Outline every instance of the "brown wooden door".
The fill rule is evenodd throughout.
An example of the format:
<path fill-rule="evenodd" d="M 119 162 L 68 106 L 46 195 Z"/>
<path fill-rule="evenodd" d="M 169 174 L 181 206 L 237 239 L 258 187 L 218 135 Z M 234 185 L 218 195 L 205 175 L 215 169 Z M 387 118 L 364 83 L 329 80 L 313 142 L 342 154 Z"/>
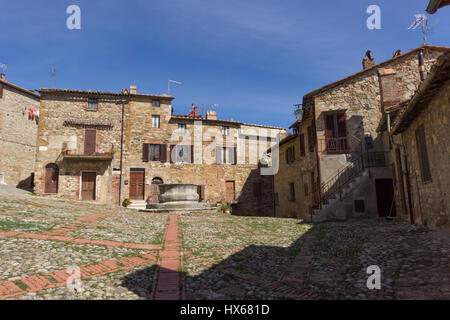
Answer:
<path fill-rule="evenodd" d="M 45 188 L 44 192 L 47 193 L 55 193 L 55 195 L 58 191 L 58 187 L 59 169 L 57 165 L 55 164 L 50 164 L 46 166 L 45 171 Z"/>
<path fill-rule="evenodd" d="M 130 176 L 129 193 L 130 199 L 139 200 L 143 200 L 144 198 L 144 183 L 145 173 L 143 172 L 130 172 Z"/>
<path fill-rule="evenodd" d="M 233 181 L 226 181 L 226 201 L 231 202 L 235 200 L 235 182 Z"/>
<path fill-rule="evenodd" d="M 394 192 L 393 183 L 392 179 L 375 179 L 376 187 L 377 201 L 379 217 L 396 216 L 395 204 L 394 199 Z"/>
<path fill-rule="evenodd" d="M 96 130 L 88 129 L 86 129 L 85 132 L 85 136 L 84 153 L 87 154 L 91 154 L 95 153 L 96 149 Z"/>
<path fill-rule="evenodd" d="M 81 199 L 84 200 L 95 200 L 96 196 L 96 191 L 95 193 L 96 185 L 96 173 L 94 172 L 83 172 L 82 175 L 82 182 Z"/>

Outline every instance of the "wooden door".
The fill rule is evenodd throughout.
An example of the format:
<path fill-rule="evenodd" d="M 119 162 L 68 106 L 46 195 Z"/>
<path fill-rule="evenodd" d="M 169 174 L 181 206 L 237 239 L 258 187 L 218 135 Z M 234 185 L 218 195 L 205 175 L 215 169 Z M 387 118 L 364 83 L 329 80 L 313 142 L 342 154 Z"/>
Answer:
<path fill-rule="evenodd" d="M 130 174 L 129 195 L 131 200 L 143 200 L 144 198 L 144 183 L 145 173 L 143 172 L 130 172 Z"/>
<path fill-rule="evenodd" d="M 96 191 L 95 193 L 96 185 L 96 173 L 94 172 L 84 172 L 83 171 L 82 176 L 81 201 L 82 200 L 95 200 L 96 198 Z"/>
<path fill-rule="evenodd" d="M 235 182 L 233 181 L 226 181 L 226 201 L 231 202 L 235 200 Z"/>
<path fill-rule="evenodd" d="M 44 192 L 47 193 L 55 193 L 55 195 L 58 191 L 59 167 L 55 164 L 48 164 L 45 169 L 45 185 Z"/>
<path fill-rule="evenodd" d="M 85 136 L 84 153 L 87 154 L 91 154 L 95 153 L 96 149 L 96 130 L 88 129 L 86 129 L 85 132 Z"/>
<path fill-rule="evenodd" d="M 395 204 L 394 199 L 394 192 L 393 183 L 392 179 L 375 179 L 376 186 L 377 202 L 379 217 L 396 216 Z"/>

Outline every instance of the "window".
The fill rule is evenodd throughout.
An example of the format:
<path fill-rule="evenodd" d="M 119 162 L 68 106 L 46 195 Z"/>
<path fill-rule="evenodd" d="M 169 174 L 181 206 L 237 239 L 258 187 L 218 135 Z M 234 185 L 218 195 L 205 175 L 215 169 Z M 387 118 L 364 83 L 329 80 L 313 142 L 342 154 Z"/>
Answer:
<path fill-rule="evenodd" d="M 424 125 L 421 125 L 421 126 L 417 128 L 415 133 L 416 139 L 417 149 L 422 177 L 422 182 L 426 182 L 431 180 L 431 173 L 428 155 L 426 143 L 426 139 L 424 129 Z"/>
<path fill-rule="evenodd" d="M 229 132 L 229 126 L 222 126 L 222 135 L 227 136 L 228 136 Z"/>
<path fill-rule="evenodd" d="M 171 148 L 171 162 L 174 163 L 193 163 L 193 146 L 191 145 L 172 145 Z"/>
<path fill-rule="evenodd" d="M 291 201 L 295 201 L 295 187 L 294 183 L 289 183 L 289 196 L 288 200 Z"/>
<path fill-rule="evenodd" d="M 152 115 L 152 128 L 160 128 L 160 116 L 158 115 Z"/>
<path fill-rule="evenodd" d="M 300 140 L 300 154 L 301 156 L 305 156 L 305 143 L 304 134 L 300 134 L 299 138 Z"/>
<path fill-rule="evenodd" d="M 186 131 L 186 124 L 178 124 L 178 132 L 183 133 L 187 132 Z"/>
<path fill-rule="evenodd" d="M 159 107 L 160 107 L 160 101 L 158 100 L 153 100 L 152 102 L 152 106 Z"/>
<path fill-rule="evenodd" d="M 88 101 L 88 105 L 87 110 L 90 111 L 98 111 L 98 99 L 94 98 L 89 98 Z"/>
<path fill-rule="evenodd" d="M 327 153 L 337 153 L 335 154 L 345 153 L 348 151 L 346 125 L 346 117 L 344 113 L 340 113 L 338 114 L 331 114 L 325 115 L 325 137 L 326 149 Z"/>
<path fill-rule="evenodd" d="M 295 149 L 293 145 L 286 150 L 286 156 L 285 154 L 286 159 L 286 163 L 291 163 L 295 161 Z"/>
<path fill-rule="evenodd" d="M 146 162 L 151 161 L 155 161 L 166 162 L 166 154 L 167 146 L 164 144 L 147 144 L 147 143 L 143 145 L 143 161 Z"/>
<path fill-rule="evenodd" d="M 216 164 L 236 164 L 236 148 L 228 147 L 217 147 L 216 150 Z"/>

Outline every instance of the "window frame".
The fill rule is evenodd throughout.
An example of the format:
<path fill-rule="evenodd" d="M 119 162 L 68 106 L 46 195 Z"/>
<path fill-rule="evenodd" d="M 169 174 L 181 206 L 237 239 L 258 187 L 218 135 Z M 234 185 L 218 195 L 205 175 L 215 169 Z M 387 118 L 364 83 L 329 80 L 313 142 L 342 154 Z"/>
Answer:
<path fill-rule="evenodd" d="M 230 127 L 228 126 L 223 125 L 222 128 L 222 134 L 223 136 L 227 136 L 229 135 L 229 131 Z"/>
<path fill-rule="evenodd" d="M 153 115 L 152 116 L 152 127 L 153 129 L 157 128 L 157 129 L 161 128 L 160 123 L 160 115 L 155 114 Z M 155 126 L 155 119 L 157 119 L 157 126 Z"/>
<path fill-rule="evenodd" d="M 152 102 L 151 102 L 153 107 L 160 107 L 160 100 L 152 100 Z"/>
<path fill-rule="evenodd" d="M 98 112 L 98 98 L 88 98 L 87 101 L 87 109 L 86 109 L 87 111 Z M 93 105 L 94 105 L 95 105 L 95 109 L 89 107 Z M 93 102 L 94 101 L 96 102 Z"/>

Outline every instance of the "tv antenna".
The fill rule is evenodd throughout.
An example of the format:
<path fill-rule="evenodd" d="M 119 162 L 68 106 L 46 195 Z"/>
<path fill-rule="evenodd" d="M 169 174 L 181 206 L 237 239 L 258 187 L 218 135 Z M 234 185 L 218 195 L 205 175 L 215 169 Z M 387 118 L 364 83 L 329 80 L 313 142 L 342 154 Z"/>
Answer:
<path fill-rule="evenodd" d="M 431 29 L 437 22 L 430 26 L 428 26 L 428 19 L 427 15 L 423 14 L 415 14 L 414 17 L 415 17 L 415 21 L 412 24 L 408 29 L 409 30 L 413 30 L 420 26 L 422 27 L 422 29 L 424 44 L 427 44 L 427 35 L 430 31 Z"/>
<path fill-rule="evenodd" d="M 6 64 L 8 63 L 0 63 L 0 68 L 2 69 L 2 73 L 4 74 L 6 70 L 8 65 Z"/>
<path fill-rule="evenodd" d="M 170 80 L 169 78 L 168 83 L 168 95 L 170 95 L 170 84 L 172 83 L 180 85 L 183 83 L 174 80 Z"/>
<path fill-rule="evenodd" d="M 54 90 L 55 87 L 55 82 L 56 70 L 52 65 L 51 71 L 52 81 L 52 86 Z"/>
<path fill-rule="evenodd" d="M 212 110 L 213 110 L 218 107 L 219 107 L 219 104 L 211 104 L 210 106 Z"/>

